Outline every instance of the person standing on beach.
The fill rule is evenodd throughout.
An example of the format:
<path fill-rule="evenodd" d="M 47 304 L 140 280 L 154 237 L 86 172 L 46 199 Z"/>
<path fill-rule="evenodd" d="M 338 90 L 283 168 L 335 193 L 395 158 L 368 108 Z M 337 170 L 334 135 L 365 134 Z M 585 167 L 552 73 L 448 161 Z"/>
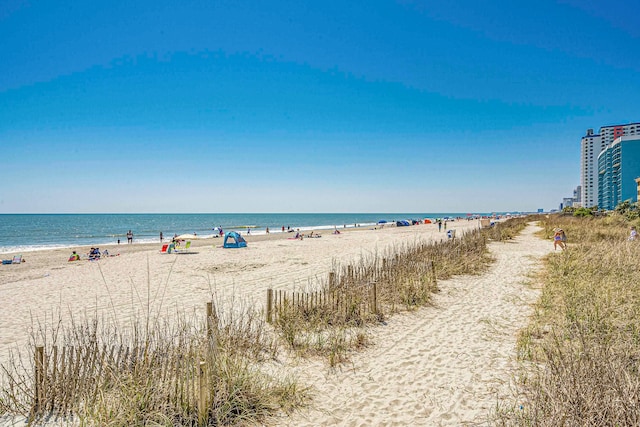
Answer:
<path fill-rule="evenodd" d="M 438 220 L 438 229 L 440 233 L 442 229 L 442 220 Z"/>
<path fill-rule="evenodd" d="M 161 230 L 160 235 L 160 241 L 162 244 L 163 240 L 163 233 Z"/>
<path fill-rule="evenodd" d="M 554 241 L 554 251 L 556 250 L 559 245 L 562 250 L 564 250 L 566 246 L 565 247 L 566 236 L 563 230 L 561 229 L 556 229 L 556 230 L 553 237 Z"/>
<path fill-rule="evenodd" d="M 133 234 L 131 230 L 130 229 L 127 233 L 127 239 L 129 244 L 131 244 L 133 240 Z"/>

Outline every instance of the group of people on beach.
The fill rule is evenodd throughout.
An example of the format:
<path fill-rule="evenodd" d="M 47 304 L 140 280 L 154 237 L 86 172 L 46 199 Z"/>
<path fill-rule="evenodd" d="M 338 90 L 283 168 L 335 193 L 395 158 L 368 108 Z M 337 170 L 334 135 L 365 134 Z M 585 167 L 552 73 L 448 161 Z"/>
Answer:
<path fill-rule="evenodd" d="M 102 255 L 103 255 L 97 247 L 96 248 L 92 247 L 87 255 L 87 259 L 91 261 L 98 260 L 99 260 Z M 69 262 L 77 261 L 81 260 L 81 256 L 74 250 L 68 259 Z M 105 250 L 105 255 L 108 256 L 108 252 L 109 251 Z"/>
<path fill-rule="evenodd" d="M 89 253 L 88 255 L 88 259 L 91 260 L 99 260 L 102 255 L 102 254 L 99 249 L 99 248 L 95 247 L 97 248 L 91 248 Z"/>
<path fill-rule="evenodd" d="M 87 260 L 92 261 L 98 260 L 102 257 L 107 257 L 111 256 L 106 248 L 102 253 L 98 247 L 92 247 L 87 255 Z M 81 256 L 74 250 L 68 259 L 69 262 L 77 261 L 81 260 Z"/>
<path fill-rule="evenodd" d="M 442 219 L 438 219 L 437 221 L 438 229 L 439 233 L 442 229 L 444 225 L 445 232 L 447 229 L 447 221 L 445 218 L 444 222 Z"/>

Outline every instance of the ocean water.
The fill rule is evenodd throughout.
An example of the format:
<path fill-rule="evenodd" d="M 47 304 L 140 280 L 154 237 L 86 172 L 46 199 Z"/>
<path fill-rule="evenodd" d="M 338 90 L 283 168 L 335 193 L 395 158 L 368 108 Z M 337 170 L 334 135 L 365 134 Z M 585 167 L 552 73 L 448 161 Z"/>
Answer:
<path fill-rule="evenodd" d="M 332 229 L 336 227 L 372 226 L 382 220 L 390 222 L 397 220 L 448 217 L 466 217 L 468 213 L 355 213 L 245 214 L 234 214 L 0 214 L 0 253 L 25 252 L 57 248 L 69 248 L 79 246 L 94 246 L 116 244 L 119 239 L 122 245 L 127 243 L 126 233 L 130 229 L 134 235 L 134 243 L 160 242 L 159 233 L 163 231 L 164 239 L 170 238 L 175 234 L 195 233 L 203 237 L 213 236 L 215 227 L 221 227 L 225 231 L 238 231 L 245 235 L 250 228 L 252 234 L 264 234 L 267 226 L 272 233 L 282 231 L 282 227 L 302 230 L 321 229 Z"/>

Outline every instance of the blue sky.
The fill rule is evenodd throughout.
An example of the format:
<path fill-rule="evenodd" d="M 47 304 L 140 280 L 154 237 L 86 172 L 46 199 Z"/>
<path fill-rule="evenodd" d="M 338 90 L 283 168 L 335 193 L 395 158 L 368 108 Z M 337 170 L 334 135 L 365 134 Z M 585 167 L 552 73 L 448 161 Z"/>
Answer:
<path fill-rule="evenodd" d="M 328 0 L 320 2 L 246 0 L 94 2 L 4 0 L 0 13 L 0 153 L 4 178 L 0 196 L 0 213 L 71 212 L 475 212 L 553 209 L 579 184 L 579 142 L 587 128 L 640 121 L 640 10 L 633 2 L 576 0 L 531 2 L 456 0 L 446 2 L 419 0 L 349 2 Z"/>

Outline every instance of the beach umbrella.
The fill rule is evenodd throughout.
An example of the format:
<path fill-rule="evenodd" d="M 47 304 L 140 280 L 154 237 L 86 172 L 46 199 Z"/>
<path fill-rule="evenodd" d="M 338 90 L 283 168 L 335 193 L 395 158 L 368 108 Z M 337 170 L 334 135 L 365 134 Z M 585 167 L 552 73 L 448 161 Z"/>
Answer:
<path fill-rule="evenodd" d="M 194 234 L 182 234 L 174 238 L 176 240 L 192 240 L 197 239 L 200 237 Z"/>

